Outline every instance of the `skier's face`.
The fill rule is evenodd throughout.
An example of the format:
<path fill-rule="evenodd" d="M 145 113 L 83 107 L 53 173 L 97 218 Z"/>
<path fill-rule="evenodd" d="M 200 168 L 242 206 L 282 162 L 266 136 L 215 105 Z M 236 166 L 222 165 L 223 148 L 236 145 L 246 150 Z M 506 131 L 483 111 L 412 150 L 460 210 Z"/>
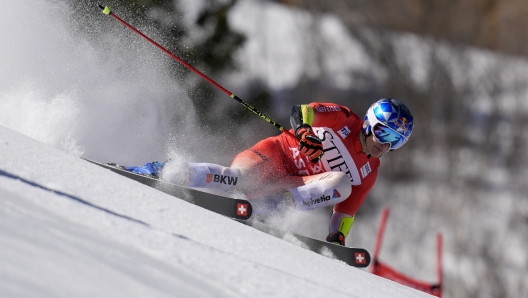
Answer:
<path fill-rule="evenodd" d="M 367 150 L 370 155 L 374 157 L 380 157 L 384 154 L 388 152 L 390 149 L 390 144 L 388 143 L 381 144 L 374 136 L 374 134 L 369 135 L 371 136 L 366 137 L 365 144 Z"/>

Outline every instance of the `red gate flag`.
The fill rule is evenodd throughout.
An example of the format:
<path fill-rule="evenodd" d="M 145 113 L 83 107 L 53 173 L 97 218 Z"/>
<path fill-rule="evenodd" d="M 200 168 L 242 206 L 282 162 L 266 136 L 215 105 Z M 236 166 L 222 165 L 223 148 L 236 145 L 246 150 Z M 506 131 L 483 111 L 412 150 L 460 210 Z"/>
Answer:
<path fill-rule="evenodd" d="M 386 278 L 406 286 L 425 292 L 441 298 L 442 290 L 442 236 L 439 232 L 437 235 L 437 274 L 438 282 L 435 284 L 428 283 L 411 278 L 379 261 L 378 256 L 381 246 L 383 235 L 389 212 L 389 211 L 386 207 L 383 212 L 381 221 L 378 233 L 374 252 L 371 272 L 376 275 Z"/>

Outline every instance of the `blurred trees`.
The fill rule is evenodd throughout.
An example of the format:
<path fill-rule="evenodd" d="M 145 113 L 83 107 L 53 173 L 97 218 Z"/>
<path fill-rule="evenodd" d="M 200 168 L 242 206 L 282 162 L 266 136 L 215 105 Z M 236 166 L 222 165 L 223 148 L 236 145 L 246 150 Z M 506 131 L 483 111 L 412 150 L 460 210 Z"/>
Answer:
<path fill-rule="evenodd" d="M 384 0 L 371 1 L 367 0 L 340 0 L 334 1 L 330 4 L 324 1 L 316 0 L 274 0 L 274 1 L 304 8 L 312 11 L 337 13 L 343 21 L 351 26 L 373 26 L 387 30 L 392 30 L 404 32 L 412 32 L 420 35 L 448 41 L 452 43 L 482 47 L 510 54 L 528 56 L 528 44 L 524 42 L 528 37 L 528 31 L 523 29 L 528 26 L 528 2 L 523 0 L 464 0 L 460 1 L 442 0 L 402 0 L 398 1 Z"/>
<path fill-rule="evenodd" d="M 128 0 L 131 7 L 135 7 L 138 14 L 148 15 L 150 20 L 161 30 L 163 36 L 169 36 L 172 41 L 170 48 L 177 49 L 176 53 L 185 61 L 215 81 L 224 72 L 237 68 L 233 58 L 234 52 L 244 43 L 245 37 L 231 29 L 228 23 L 227 14 L 237 0 L 224 1 L 216 0 L 207 0 L 192 24 L 183 24 L 181 12 L 178 7 L 179 2 L 171 0 Z M 195 74 L 187 70 L 177 72 L 185 74 L 186 86 L 199 117 L 199 123 L 206 131 L 213 132 L 221 130 L 223 126 L 228 124 L 224 121 L 219 121 L 218 108 L 222 103 L 217 101 L 219 91 Z M 184 66 L 174 62 L 174 67 L 180 69 Z M 224 116 L 233 113 L 227 110 Z"/>

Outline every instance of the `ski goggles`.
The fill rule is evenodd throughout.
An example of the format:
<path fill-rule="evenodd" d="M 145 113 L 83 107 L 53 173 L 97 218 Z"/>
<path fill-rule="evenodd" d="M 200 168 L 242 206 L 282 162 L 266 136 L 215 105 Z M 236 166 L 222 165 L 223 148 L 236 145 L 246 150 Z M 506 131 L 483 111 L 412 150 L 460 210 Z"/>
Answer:
<path fill-rule="evenodd" d="M 386 143 L 390 143 L 390 149 L 395 150 L 399 148 L 405 144 L 408 139 L 394 130 L 388 127 L 378 124 L 373 127 L 373 133 L 376 139 L 382 144 Z"/>

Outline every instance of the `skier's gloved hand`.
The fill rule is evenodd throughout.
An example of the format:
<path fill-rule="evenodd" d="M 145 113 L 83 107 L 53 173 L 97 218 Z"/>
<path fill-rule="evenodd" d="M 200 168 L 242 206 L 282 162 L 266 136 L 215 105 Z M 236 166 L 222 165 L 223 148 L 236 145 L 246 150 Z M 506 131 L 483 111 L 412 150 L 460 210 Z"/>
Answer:
<path fill-rule="evenodd" d="M 323 147 L 322 142 L 313 132 L 311 126 L 305 124 L 297 128 L 295 132 L 296 136 L 300 138 L 299 143 L 299 150 L 309 158 L 314 163 L 318 162 L 323 153 Z"/>

